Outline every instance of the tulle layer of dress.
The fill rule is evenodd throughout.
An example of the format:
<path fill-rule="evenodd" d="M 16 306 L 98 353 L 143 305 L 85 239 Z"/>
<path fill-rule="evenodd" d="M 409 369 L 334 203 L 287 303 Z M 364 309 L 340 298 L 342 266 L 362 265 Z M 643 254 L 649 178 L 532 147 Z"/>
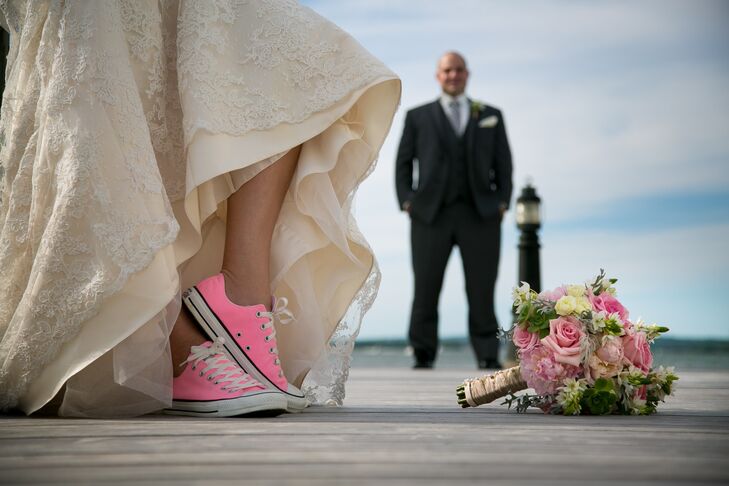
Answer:
<path fill-rule="evenodd" d="M 80 416 L 132 416 L 159 410 L 171 402 L 171 370 L 168 337 L 180 308 L 180 291 L 221 269 L 227 197 L 295 146 L 302 145 L 299 162 L 274 231 L 271 266 L 273 295 L 287 297 L 296 321 L 276 328 L 282 365 L 289 380 L 301 386 L 315 403 L 342 403 L 353 343 L 363 316 L 375 297 L 380 278 L 376 260 L 351 215 L 355 190 L 371 171 L 400 99 L 400 84 L 396 76 L 344 32 L 306 7 L 285 0 L 166 0 L 100 0 L 81 2 L 11 0 L 0 4 L 3 23 L 12 35 L 0 125 L 0 296 L 0 409 L 18 408 L 32 414 L 64 389 L 60 414 Z"/>

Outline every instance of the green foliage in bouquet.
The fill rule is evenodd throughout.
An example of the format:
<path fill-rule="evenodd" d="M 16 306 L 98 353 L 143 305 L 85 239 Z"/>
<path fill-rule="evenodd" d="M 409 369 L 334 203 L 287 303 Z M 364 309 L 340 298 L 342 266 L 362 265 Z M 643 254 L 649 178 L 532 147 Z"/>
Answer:
<path fill-rule="evenodd" d="M 582 407 L 588 412 L 593 415 L 601 415 L 610 414 L 614 408 L 618 400 L 618 395 L 615 391 L 614 386 L 612 381 L 604 378 L 598 378 L 592 387 L 585 390 L 582 396 L 581 403 Z"/>
<path fill-rule="evenodd" d="M 679 379 L 672 367 L 666 368 L 661 366 L 645 375 L 637 369 L 622 374 L 620 378 L 624 392 L 618 407 L 618 413 L 640 415 L 648 415 L 656 412 L 658 403 L 664 401 L 666 397 L 672 394 L 674 389 L 674 382 Z M 639 397 L 636 401 L 636 394 Z"/>
<path fill-rule="evenodd" d="M 549 322 L 557 317 L 553 302 L 540 299 L 536 296 L 536 293 L 528 294 L 527 298 L 520 300 L 515 300 L 514 305 L 514 309 L 518 322 L 527 323 L 527 330 L 532 333 L 537 333 L 540 339 L 546 337 L 549 333 Z"/>

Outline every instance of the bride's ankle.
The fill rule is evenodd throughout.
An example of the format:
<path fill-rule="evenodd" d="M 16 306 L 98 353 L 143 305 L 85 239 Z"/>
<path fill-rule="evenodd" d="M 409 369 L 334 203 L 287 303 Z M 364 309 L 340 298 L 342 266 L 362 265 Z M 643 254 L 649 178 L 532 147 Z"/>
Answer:
<path fill-rule="evenodd" d="M 183 307 L 169 337 L 172 363 L 173 375 L 175 377 L 179 376 L 184 370 L 186 366 L 184 364 L 190 352 L 191 346 L 200 345 L 208 339 L 188 313 L 184 306 Z"/>
<path fill-rule="evenodd" d="M 263 286 L 255 282 L 251 282 L 250 279 L 242 278 L 227 269 L 222 269 L 221 273 L 224 279 L 224 286 L 227 299 L 238 306 L 249 306 L 263 304 L 267 310 L 271 310 L 271 300 L 270 291 L 267 285 Z"/>

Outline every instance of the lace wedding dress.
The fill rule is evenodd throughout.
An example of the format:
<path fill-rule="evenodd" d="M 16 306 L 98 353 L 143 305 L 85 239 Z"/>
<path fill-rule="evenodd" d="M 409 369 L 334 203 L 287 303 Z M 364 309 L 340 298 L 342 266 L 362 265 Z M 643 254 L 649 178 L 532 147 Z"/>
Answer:
<path fill-rule="evenodd" d="M 0 408 L 34 412 L 64 389 L 60 414 L 87 416 L 137 415 L 163 408 L 172 398 L 168 336 L 180 307 L 179 291 L 220 270 L 225 229 L 226 200 L 237 188 L 291 149 L 303 143 L 298 166 L 274 231 L 271 267 L 273 294 L 286 297 L 297 321 L 276 328 L 284 372 L 317 403 L 342 403 L 354 337 L 379 285 L 378 264 L 350 213 L 354 191 L 371 170 L 401 96 L 399 79 L 348 35 L 307 8 L 287 0 L 142 0 L 46 1 L 0 0 L 0 22 L 12 34 L 0 125 Z"/>

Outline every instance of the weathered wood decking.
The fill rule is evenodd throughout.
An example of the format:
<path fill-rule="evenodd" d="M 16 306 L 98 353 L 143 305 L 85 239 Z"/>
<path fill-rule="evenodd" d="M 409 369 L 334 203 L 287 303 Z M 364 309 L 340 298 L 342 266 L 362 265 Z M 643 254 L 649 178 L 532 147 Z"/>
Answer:
<path fill-rule="evenodd" d="M 23 482 L 104 483 L 112 482 L 169 483 L 328 484 L 469 484 L 477 483 L 510 484 L 601 483 L 613 485 L 648 483 L 694 484 L 702 482 L 729 483 L 729 372 L 683 372 L 677 392 L 653 417 L 548 417 L 536 411 L 522 416 L 497 405 L 463 410 L 455 405 L 454 386 L 475 372 L 454 370 L 417 371 L 398 369 L 354 369 L 351 374 L 345 408 L 312 408 L 301 414 L 262 419 L 198 419 L 158 416 L 127 420 L 84 420 L 45 418 L 0 417 L 0 484 L 18 484 Z"/>

